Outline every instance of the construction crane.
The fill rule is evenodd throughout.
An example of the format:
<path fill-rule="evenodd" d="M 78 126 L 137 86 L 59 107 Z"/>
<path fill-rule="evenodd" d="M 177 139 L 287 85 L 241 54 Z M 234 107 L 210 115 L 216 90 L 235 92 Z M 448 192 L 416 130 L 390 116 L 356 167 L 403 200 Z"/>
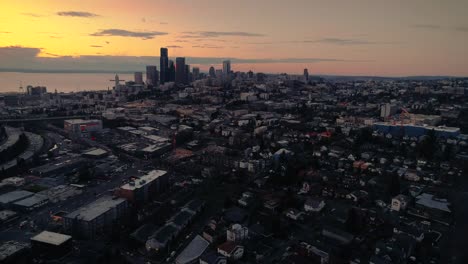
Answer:
<path fill-rule="evenodd" d="M 24 93 L 24 89 L 22 85 L 22 82 L 20 82 L 19 91 L 22 95 Z"/>

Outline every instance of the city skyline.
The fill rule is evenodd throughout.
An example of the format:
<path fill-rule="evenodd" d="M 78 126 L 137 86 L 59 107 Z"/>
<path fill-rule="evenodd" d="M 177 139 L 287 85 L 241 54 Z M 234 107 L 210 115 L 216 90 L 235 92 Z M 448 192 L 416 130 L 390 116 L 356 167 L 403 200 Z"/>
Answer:
<path fill-rule="evenodd" d="M 38 3 L 24 0 L 21 5 L 11 1 L 2 2 L 0 29 L 0 71 L 55 71 L 59 70 L 82 71 L 142 71 L 146 65 L 159 65 L 159 47 L 169 48 L 169 58 L 186 57 L 187 63 L 205 72 L 213 65 L 220 69 L 224 60 L 232 60 L 233 70 L 278 73 L 282 72 L 300 74 L 307 67 L 311 74 L 397 76 L 422 75 L 437 75 L 468 76 L 468 54 L 465 44 L 468 40 L 468 20 L 463 12 L 468 8 L 467 1 L 453 1 L 446 3 L 435 1 L 396 1 L 392 2 L 372 1 L 296 1 L 286 4 L 281 1 L 267 1 L 254 5 L 247 1 L 239 1 L 235 6 L 223 1 L 198 1 L 196 7 L 185 1 L 135 1 L 131 3 L 116 3 L 112 1 L 92 1 L 66 2 L 49 0 Z"/>

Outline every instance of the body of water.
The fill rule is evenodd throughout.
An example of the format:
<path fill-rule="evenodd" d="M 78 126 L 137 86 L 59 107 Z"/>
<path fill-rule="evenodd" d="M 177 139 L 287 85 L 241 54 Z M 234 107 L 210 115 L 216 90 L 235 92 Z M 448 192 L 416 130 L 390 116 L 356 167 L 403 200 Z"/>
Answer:
<path fill-rule="evenodd" d="M 22 85 L 24 89 L 29 85 L 36 86 L 46 86 L 48 92 L 54 92 L 55 88 L 59 92 L 73 92 L 99 90 L 106 90 L 114 86 L 114 82 L 109 81 L 114 79 L 115 74 L 105 73 L 30 73 L 8 72 L 0 72 L 0 93 L 13 92 L 19 92 L 20 85 Z M 120 80 L 133 81 L 133 74 L 119 74 Z"/>

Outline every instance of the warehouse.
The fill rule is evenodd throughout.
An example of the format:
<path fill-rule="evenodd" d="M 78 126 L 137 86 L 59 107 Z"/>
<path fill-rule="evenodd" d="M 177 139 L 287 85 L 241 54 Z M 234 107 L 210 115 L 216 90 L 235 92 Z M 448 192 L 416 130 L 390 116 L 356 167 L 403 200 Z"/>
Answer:
<path fill-rule="evenodd" d="M 47 196 L 39 194 L 34 195 L 26 198 L 15 202 L 12 205 L 12 207 L 20 211 L 27 212 L 33 211 L 34 210 L 48 203 L 49 200 Z"/>
<path fill-rule="evenodd" d="M 4 207 L 5 208 L 15 202 L 26 198 L 34 195 L 34 193 L 22 190 L 17 190 L 19 191 L 14 191 L 6 193 L 2 195 L 0 195 L 0 206 Z"/>

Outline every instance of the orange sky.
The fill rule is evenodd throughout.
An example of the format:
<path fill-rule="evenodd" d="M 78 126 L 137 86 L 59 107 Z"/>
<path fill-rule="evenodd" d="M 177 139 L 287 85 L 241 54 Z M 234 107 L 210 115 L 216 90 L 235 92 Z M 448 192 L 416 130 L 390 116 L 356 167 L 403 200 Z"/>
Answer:
<path fill-rule="evenodd" d="M 443 1 L 432 0 L 396 1 L 372 0 L 340 1 L 336 0 L 321 1 L 309 0 L 239 0 L 235 1 L 219 0 L 135 0 L 131 1 L 103 0 L 61 0 L 2 0 L 0 11 L 0 69 L 28 67 L 29 59 L 10 52 L 5 47 L 16 47 L 39 48 L 38 57 L 51 57 L 96 55 L 101 56 L 159 56 L 159 47 L 168 46 L 170 58 L 177 56 L 219 58 L 219 63 L 224 58 L 248 59 L 252 61 L 233 65 L 234 70 L 256 70 L 254 71 L 301 73 L 306 66 L 311 73 L 330 74 L 399 76 L 404 75 L 468 75 L 468 18 L 465 13 L 468 8 L 468 1 L 461 0 Z M 281 59 L 282 63 L 257 62 L 256 59 Z M 201 65 L 203 71 L 215 61 Z M 300 62 L 292 60 L 297 58 L 310 59 Z"/>

